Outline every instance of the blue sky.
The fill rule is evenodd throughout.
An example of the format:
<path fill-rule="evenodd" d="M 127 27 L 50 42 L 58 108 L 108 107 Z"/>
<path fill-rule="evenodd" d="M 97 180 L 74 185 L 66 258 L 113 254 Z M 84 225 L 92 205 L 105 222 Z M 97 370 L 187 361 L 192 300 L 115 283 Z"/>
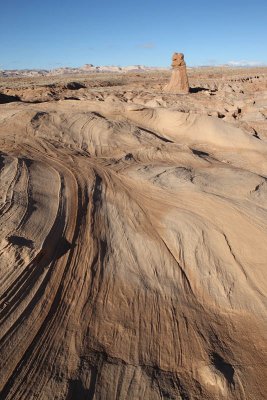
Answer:
<path fill-rule="evenodd" d="M 169 66 L 173 51 L 184 52 L 187 65 L 197 65 L 218 64 L 232 62 L 267 63 L 267 0 L 223 0 L 196 0 L 192 1 L 166 0 L 137 0 L 133 1 L 121 0 L 75 0 L 42 0 L 14 0 L 8 1 L 0 0 L 0 69 L 37 68 L 51 68 L 63 66 L 80 66 L 86 63 L 97 65 L 123 65 L 143 64 L 153 66 Z"/>

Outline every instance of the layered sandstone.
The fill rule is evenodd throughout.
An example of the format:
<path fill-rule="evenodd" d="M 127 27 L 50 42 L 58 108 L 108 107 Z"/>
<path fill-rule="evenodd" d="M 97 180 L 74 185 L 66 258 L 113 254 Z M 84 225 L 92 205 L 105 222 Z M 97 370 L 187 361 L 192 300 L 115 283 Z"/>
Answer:
<path fill-rule="evenodd" d="M 166 92 L 180 94 L 185 94 L 189 92 L 189 86 L 186 68 L 186 64 L 184 60 L 184 55 L 181 53 L 174 53 L 172 59 L 172 73 L 170 81 L 163 90 Z"/>
<path fill-rule="evenodd" d="M 266 392 L 266 340 L 267 142 L 259 125 L 258 136 L 237 126 L 253 107 L 264 114 L 266 99 L 264 89 L 256 95 L 254 85 L 264 86 L 264 81 L 257 84 L 258 79 L 251 83 L 242 83 L 245 93 L 218 91 L 201 91 L 185 97 L 165 95 L 160 100 L 157 87 L 153 96 L 151 88 L 155 81 L 145 90 L 105 87 L 94 89 L 66 83 L 59 88 L 47 87 L 42 90 L 53 90 L 48 102 L 36 103 L 16 102 L 16 98 L 0 107 L 0 382 L 1 400 L 129 400 L 240 400 L 247 399 L 264 400 Z M 235 125 L 224 122 L 222 105 L 226 98 L 228 115 L 236 109 Z M 220 111 L 220 117 L 205 116 L 206 106 Z M 40 100 L 40 92 L 33 97 L 34 87 L 27 97 Z M 252 85 L 251 105 L 246 98 Z M 230 85 L 237 87 L 242 84 L 236 80 Z M 68 95 L 81 100 L 64 100 Z M 95 100 L 82 100 L 87 94 Z M 53 101 L 52 95 L 58 96 L 59 101 Z M 9 95 L 20 95 L 10 90 Z"/>

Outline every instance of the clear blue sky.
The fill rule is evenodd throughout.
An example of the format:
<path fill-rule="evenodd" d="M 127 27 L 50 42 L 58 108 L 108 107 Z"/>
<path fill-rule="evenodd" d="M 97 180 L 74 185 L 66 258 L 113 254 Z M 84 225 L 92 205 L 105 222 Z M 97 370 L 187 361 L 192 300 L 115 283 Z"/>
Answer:
<path fill-rule="evenodd" d="M 64 66 L 80 66 L 86 63 L 97 65 L 126 65 L 141 64 L 157 66 L 169 66 L 171 55 L 174 51 L 184 52 L 187 65 L 219 64 L 234 61 L 267 63 L 267 0 L 221 0 L 182 0 L 136 0 L 132 1 L 122 0 L 75 0 L 41 0 L 1 0 L 0 7 L 0 69 L 37 68 L 49 68 Z"/>

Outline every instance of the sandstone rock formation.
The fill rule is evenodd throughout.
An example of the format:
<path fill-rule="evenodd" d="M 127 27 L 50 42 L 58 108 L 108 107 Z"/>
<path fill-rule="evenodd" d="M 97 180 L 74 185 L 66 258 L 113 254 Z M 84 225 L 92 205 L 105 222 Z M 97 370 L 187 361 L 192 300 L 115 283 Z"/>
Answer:
<path fill-rule="evenodd" d="M 174 53 L 172 59 L 172 73 L 170 81 L 163 90 L 170 93 L 185 94 L 189 92 L 189 86 L 187 74 L 186 69 L 186 64 L 184 60 L 184 55 L 181 53 Z"/>
<path fill-rule="evenodd" d="M 2 398 L 7 400 L 56 399 L 144 399 L 149 400 L 172 399 L 263 399 L 266 321 L 267 202 L 266 204 L 267 145 L 219 119 L 139 106 L 116 103 L 63 101 L 59 103 L 30 104 L 12 103 L 2 106 L 0 124 L 1 163 L 1 298 L 0 362 Z"/>
<path fill-rule="evenodd" d="M 139 79 L 147 85 L 147 76 L 134 78 L 132 88 L 108 87 L 90 88 L 90 80 L 81 88 L 70 79 L 70 89 L 65 80 L 50 87 L 30 87 L 27 99 L 0 104 L 0 394 L 1 400 L 262 400 L 266 398 L 266 335 L 267 183 L 267 141 L 262 129 L 267 120 L 257 122 L 259 136 L 223 120 L 236 109 L 235 123 L 239 123 L 252 107 L 264 113 L 267 100 L 263 83 L 241 83 L 245 93 L 217 91 L 200 91 L 184 97 L 165 94 L 159 99 L 155 78 L 146 89 L 138 90 Z M 27 81 L 14 83 L 8 82 L 9 88 L 1 89 L 11 96 L 25 94 Z M 202 72 L 195 82 L 196 88 L 207 87 L 213 80 L 203 80 Z M 210 107 L 221 112 L 220 117 L 209 117 Z M 63 99 L 74 94 L 80 101 Z M 255 94 L 255 87 L 262 90 Z"/>

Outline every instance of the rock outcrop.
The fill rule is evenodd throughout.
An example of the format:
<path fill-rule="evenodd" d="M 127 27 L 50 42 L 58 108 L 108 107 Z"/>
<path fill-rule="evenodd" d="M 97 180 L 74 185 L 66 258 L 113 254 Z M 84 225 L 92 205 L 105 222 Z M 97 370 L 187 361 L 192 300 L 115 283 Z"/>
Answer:
<path fill-rule="evenodd" d="M 263 399 L 266 392 L 266 337 L 267 181 L 267 143 L 217 118 L 140 105 L 106 101 L 65 101 L 56 102 L 3 104 L 0 109 L 0 182 L 1 186 L 0 207 L 0 382 L 1 400 L 83 400 L 87 399 L 182 400 L 224 400 Z"/>
<path fill-rule="evenodd" d="M 267 124 L 258 113 L 267 116 L 267 70 L 195 69 L 190 72 L 190 97 L 161 93 L 169 74 L 131 74 L 118 77 L 104 74 L 99 76 L 16 79 L 0 79 L 0 93 L 21 100 L 8 102 L 3 96 L 0 110 L 0 400 L 257 400 L 265 400 L 267 389 L 266 301 L 267 295 Z"/>
<path fill-rule="evenodd" d="M 169 83 L 164 89 L 164 91 L 171 93 L 183 94 L 187 94 L 189 91 L 189 86 L 187 74 L 186 69 L 186 64 L 184 60 L 184 55 L 181 53 L 174 53 L 172 59 L 172 68 L 173 68 L 170 82 Z"/>

